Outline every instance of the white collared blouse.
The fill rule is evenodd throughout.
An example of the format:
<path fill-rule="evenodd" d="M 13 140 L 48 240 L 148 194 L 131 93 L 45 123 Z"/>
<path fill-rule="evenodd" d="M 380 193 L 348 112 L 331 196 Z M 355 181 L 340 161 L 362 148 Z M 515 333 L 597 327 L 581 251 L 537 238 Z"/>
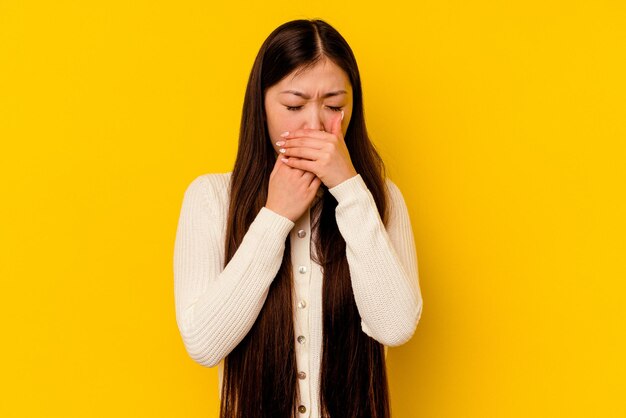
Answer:
<path fill-rule="evenodd" d="M 264 207 L 260 210 L 228 265 L 224 269 L 226 225 L 229 201 L 229 185 L 232 172 L 203 174 L 194 179 L 185 190 L 176 234 L 174 254 L 174 287 L 177 324 L 187 351 L 193 360 L 206 367 L 218 366 L 220 395 L 223 375 L 223 360 L 245 336 L 254 323 L 266 299 L 270 285 L 282 262 L 287 235 L 290 239 L 295 295 L 294 319 L 297 372 L 299 388 L 298 409 L 301 417 L 319 418 L 319 399 L 322 338 L 322 290 L 323 276 L 321 268 L 311 257 L 311 212 L 310 208 L 295 222 Z M 411 338 L 420 319 L 423 305 L 418 276 L 417 258 L 409 215 L 401 192 L 390 179 L 386 179 L 389 196 L 389 217 L 387 228 L 383 225 L 372 196 L 361 176 L 357 175 L 328 190 L 337 200 L 336 218 L 340 233 L 346 242 L 346 253 L 354 295 L 364 332 L 387 347 L 402 345 Z M 320 198 L 323 189 L 319 188 L 316 199 Z"/>

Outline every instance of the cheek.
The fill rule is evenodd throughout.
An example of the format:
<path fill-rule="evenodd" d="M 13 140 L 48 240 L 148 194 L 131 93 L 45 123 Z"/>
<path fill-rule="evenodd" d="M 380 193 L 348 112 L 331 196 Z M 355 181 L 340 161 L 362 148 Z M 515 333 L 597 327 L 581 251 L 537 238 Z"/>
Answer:
<path fill-rule="evenodd" d="M 280 130 L 283 125 L 287 122 L 287 118 L 281 113 L 279 109 L 272 108 L 266 113 L 267 117 L 268 128 L 276 133 L 276 131 Z"/>
<path fill-rule="evenodd" d="M 268 114 L 267 122 L 268 124 L 268 131 L 274 142 L 281 140 L 280 134 L 286 131 L 293 131 L 298 129 L 297 122 L 295 118 L 283 113 L 276 112 Z"/>
<path fill-rule="evenodd" d="M 267 112 L 266 114 L 266 118 L 267 128 L 270 136 L 273 138 L 277 135 L 277 130 L 279 129 L 280 123 L 278 119 L 275 114 L 271 112 Z"/>
<path fill-rule="evenodd" d="M 345 115 L 344 113 L 344 118 L 342 122 L 342 132 L 344 136 L 346 133 L 351 120 L 351 112 L 350 114 L 346 113 Z"/>

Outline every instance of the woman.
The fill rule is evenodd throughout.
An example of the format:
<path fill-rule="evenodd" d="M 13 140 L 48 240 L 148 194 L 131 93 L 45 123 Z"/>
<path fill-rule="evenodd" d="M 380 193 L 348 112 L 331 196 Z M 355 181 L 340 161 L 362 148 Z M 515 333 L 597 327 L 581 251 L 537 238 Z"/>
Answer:
<path fill-rule="evenodd" d="M 222 417 L 252 418 L 257 417 L 390 417 L 385 361 L 386 347 L 402 345 L 411 338 L 421 315 L 422 305 L 414 243 L 409 217 L 401 192 L 385 175 L 383 163 L 366 134 L 360 78 L 354 54 L 342 36 L 323 20 L 294 20 L 275 29 L 263 43 L 252 68 L 244 100 L 238 152 L 232 172 L 197 176 L 185 191 L 176 237 L 174 258 L 176 319 L 187 351 L 194 360 L 207 367 L 218 366 Z"/>

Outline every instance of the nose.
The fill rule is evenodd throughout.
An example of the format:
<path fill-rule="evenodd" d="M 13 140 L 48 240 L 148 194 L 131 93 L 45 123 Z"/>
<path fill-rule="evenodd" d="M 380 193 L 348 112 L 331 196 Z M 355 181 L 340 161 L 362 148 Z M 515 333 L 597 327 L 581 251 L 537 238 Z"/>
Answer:
<path fill-rule="evenodd" d="M 304 129 L 326 130 L 325 127 L 321 109 L 316 106 L 310 106 L 310 112 L 307 112 Z"/>

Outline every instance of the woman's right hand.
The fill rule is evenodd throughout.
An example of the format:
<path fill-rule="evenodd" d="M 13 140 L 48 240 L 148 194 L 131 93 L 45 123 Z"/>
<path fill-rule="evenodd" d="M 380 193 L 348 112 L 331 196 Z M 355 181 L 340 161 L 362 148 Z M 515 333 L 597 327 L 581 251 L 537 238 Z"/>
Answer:
<path fill-rule="evenodd" d="M 283 154 L 278 154 L 274 168 L 270 175 L 267 201 L 265 207 L 295 222 L 299 219 L 312 202 L 322 181 L 314 174 L 310 172 L 290 167 L 280 160 Z"/>

